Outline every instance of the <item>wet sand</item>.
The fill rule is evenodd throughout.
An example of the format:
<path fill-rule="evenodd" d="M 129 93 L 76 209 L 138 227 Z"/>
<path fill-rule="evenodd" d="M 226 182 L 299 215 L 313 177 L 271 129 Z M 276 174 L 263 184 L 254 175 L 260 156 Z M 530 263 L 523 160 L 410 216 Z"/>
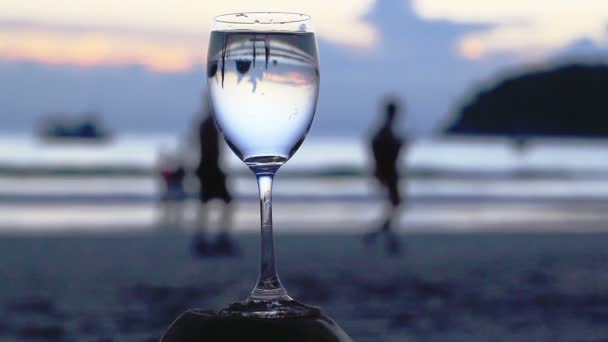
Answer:
<path fill-rule="evenodd" d="M 400 257 L 388 257 L 379 243 L 365 247 L 357 234 L 279 234 L 277 241 L 280 275 L 291 296 L 305 302 L 320 306 L 357 341 L 600 341 L 608 338 L 608 234 L 604 233 L 466 233 L 403 234 L 399 236 L 405 248 Z M 0 242 L 0 341 L 46 340 L 56 341 L 155 341 L 176 316 L 188 308 L 221 308 L 225 303 L 245 298 L 256 279 L 259 237 L 245 232 L 236 236 L 241 252 L 239 257 L 194 258 L 190 252 L 190 234 L 183 232 L 150 230 L 122 233 L 56 234 L 52 236 L 3 236 Z"/>
<path fill-rule="evenodd" d="M 564 179 L 560 178 L 462 178 L 454 177 L 413 177 L 402 182 L 401 189 L 407 199 L 399 221 L 399 230 L 405 232 L 555 231 L 565 232 L 592 231 L 607 231 L 608 213 L 608 183 L 607 179 L 581 178 Z M 27 234 L 60 234 L 66 231 L 77 232 L 93 232 L 150 231 L 160 219 L 158 198 L 160 197 L 157 180 L 152 177 L 34 177 L 0 176 L 0 236 Z M 360 233 L 378 220 L 383 208 L 382 199 L 374 182 L 364 177 L 343 177 L 283 178 L 279 175 L 273 190 L 275 223 L 278 231 L 296 233 Z M 259 228 L 259 208 L 257 190 L 254 177 L 234 177 L 232 181 L 232 190 L 235 200 L 235 213 L 233 231 L 254 234 Z M 191 229 L 195 224 L 197 204 L 196 195 L 191 193 L 192 199 L 183 203 L 184 229 Z"/>

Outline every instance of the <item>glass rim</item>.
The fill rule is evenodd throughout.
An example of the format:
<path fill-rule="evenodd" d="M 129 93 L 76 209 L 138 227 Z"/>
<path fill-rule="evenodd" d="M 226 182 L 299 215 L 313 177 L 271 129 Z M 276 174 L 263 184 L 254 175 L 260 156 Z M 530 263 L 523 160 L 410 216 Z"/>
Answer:
<path fill-rule="evenodd" d="M 214 17 L 214 21 L 217 23 L 229 24 L 244 25 L 250 25 L 255 24 L 266 25 L 289 24 L 298 23 L 312 20 L 311 19 L 311 16 L 307 14 L 294 12 L 260 11 L 253 11 L 251 12 L 238 12 L 222 14 Z M 248 21 L 228 20 L 223 18 L 234 17 L 243 17 L 248 18 L 247 15 L 258 15 L 260 14 L 272 14 L 279 15 L 296 16 L 299 18 L 278 21 L 274 21 L 255 19 Z"/>

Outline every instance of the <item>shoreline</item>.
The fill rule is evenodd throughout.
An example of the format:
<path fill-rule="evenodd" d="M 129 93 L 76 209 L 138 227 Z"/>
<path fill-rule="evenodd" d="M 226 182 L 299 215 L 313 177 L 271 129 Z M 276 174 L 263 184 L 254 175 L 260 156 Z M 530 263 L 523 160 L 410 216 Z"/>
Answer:
<path fill-rule="evenodd" d="M 511 231 L 566 231 L 571 230 L 608 231 L 608 182 L 590 179 L 579 179 L 566 181 L 553 179 L 506 179 L 498 180 L 476 179 L 434 179 L 411 177 L 400 184 L 405 200 L 397 225 L 400 232 L 425 231 L 451 231 L 464 232 L 504 230 Z M 162 217 L 159 208 L 159 185 L 153 177 L 101 177 L 91 178 L 65 177 L 61 178 L 45 177 L 24 178 L 18 177 L 0 177 L 0 233 L 36 232 L 54 234 L 63 231 L 128 231 L 153 230 Z M 372 228 L 380 219 L 384 204 L 382 196 L 370 178 L 278 178 L 274 188 L 275 220 L 277 230 L 309 232 L 362 232 Z M 233 177 L 230 184 L 234 199 L 234 232 L 257 231 L 259 222 L 259 203 L 254 177 Z M 198 204 L 195 194 L 190 192 L 190 199 L 182 203 L 184 228 L 193 229 Z"/>
<path fill-rule="evenodd" d="M 556 180 L 585 179 L 608 180 L 608 170 L 570 170 L 555 168 L 516 167 L 498 170 L 483 170 L 475 168 L 458 168 L 415 166 L 400 171 L 401 177 L 425 179 L 497 180 L 508 179 L 519 179 L 523 180 L 548 179 Z M 64 165 L 60 166 L 8 164 L 0 162 L 0 177 L 12 177 L 35 178 L 41 177 L 54 178 L 63 178 L 70 177 L 86 179 L 103 177 L 114 178 L 158 177 L 158 173 L 153 166 L 129 165 L 80 165 L 74 166 Z M 277 172 L 277 177 L 293 179 L 321 178 L 328 179 L 350 179 L 371 178 L 371 171 L 365 168 L 350 166 L 335 166 L 323 168 L 313 167 L 305 167 L 291 168 L 289 163 Z M 243 167 L 236 170 L 230 170 L 230 175 L 234 177 L 253 177 L 252 172 Z"/>

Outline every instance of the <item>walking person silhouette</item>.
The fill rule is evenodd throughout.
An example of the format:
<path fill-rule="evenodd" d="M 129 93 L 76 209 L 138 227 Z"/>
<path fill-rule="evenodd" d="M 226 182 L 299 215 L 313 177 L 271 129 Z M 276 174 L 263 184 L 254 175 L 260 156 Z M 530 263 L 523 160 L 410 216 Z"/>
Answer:
<path fill-rule="evenodd" d="M 386 249 L 389 254 L 396 255 L 400 253 L 401 249 L 400 243 L 393 230 L 393 225 L 398 218 L 402 199 L 399 189 L 399 177 L 398 164 L 400 152 L 406 149 L 407 143 L 406 139 L 395 134 L 394 130 L 395 122 L 399 114 L 399 107 L 396 100 L 388 100 L 384 106 L 384 119 L 379 129 L 374 132 L 371 141 L 371 150 L 374 161 L 374 176 L 384 190 L 387 194 L 387 201 L 382 218 L 382 222 L 378 228 L 364 235 L 364 243 L 371 244 L 380 235 L 385 236 Z"/>
<path fill-rule="evenodd" d="M 196 172 L 200 187 L 199 196 L 200 204 L 197 211 L 197 221 L 199 230 L 195 238 L 195 252 L 202 256 L 217 255 L 234 255 L 238 250 L 228 234 L 232 224 L 232 197 L 226 185 L 227 178 L 220 164 L 221 151 L 220 144 L 220 136 L 208 103 L 204 102 L 203 107 L 203 117 L 198 128 L 199 153 L 200 157 Z M 208 210 L 209 202 L 215 199 L 223 201 L 223 205 L 220 223 L 220 230 L 213 245 L 209 244 L 206 238 L 206 234 L 208 222 Z"/>

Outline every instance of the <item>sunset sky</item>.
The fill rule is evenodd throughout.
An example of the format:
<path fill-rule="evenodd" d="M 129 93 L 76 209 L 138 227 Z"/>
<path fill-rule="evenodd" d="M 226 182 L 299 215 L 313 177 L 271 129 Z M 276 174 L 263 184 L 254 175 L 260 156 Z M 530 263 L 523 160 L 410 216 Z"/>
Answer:
<path fill-rule="evenodd" d="M 92 109 L 103 111 L 112 126 L 124 125 L 128 129 L 158 130 L 164 127 L 178 129 L 186 124 L 195 110 L 203 82 L 202 67 L 213 15 L 241 11 L 290 11 L 311 14 L 319 40 L 323 78 L 319 116 L 347 110 L 360 119 L 351 130 L 362 130 L 375 111 L 378 98 L 387 91 L 407 97 L 413 117 L 409 125 L 412 130 L 431 130 L 476 83 L 489 79 L 504 69 L 579 55 L 608 57 L 608 2 L 604 0 L 461 0 L 457 1 L 441 0 L 332 0 L 285 1 L 271 0 L 235 0 L 216 2 L 193 0 L 162 1 L 124 0 L 2 0 L 0 4 L 0 77 L 8 90 L 0 93 L 0 101 L 5 104 L 0 117 L 0 130 L 27 130 L 40 116 L 53 111 L 75 112 Z M 167 110 L 175 110 L 182 123 L 168 126 L 164 123 Z M 323 128 L 340 125 L 345 115 L 321 120 Z M 346 104 L 339 102 L 353 97 L 348 95 L 363 90 L 370 97 L 355 99 Z M 141 112 L 153 119 L 138 128 Z M 48 93 L 40 82 L 52 82 L 57 88 Z"/>

